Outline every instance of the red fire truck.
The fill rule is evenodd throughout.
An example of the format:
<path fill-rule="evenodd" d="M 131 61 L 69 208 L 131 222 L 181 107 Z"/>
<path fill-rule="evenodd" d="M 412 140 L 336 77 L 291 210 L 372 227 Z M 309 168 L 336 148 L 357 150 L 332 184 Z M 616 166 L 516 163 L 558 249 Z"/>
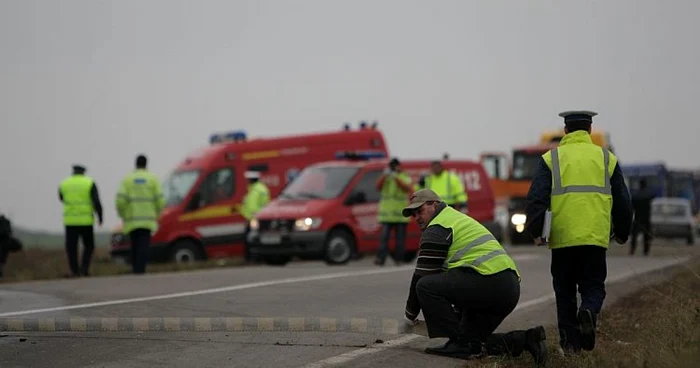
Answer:
<path fill-rule="evenodd" d="M 334 159 L 337 153 L 353 150 L 368 150 L 387 153 L 387 146 L 382 132 L 375 125 L 361 124 L 360 129 L 351 130 L 347 124 L 344 130 L 279 137 L 248 139 L 245 132 L 239 131 L 223 134 L 215 134 L 210 137 L 210 146 L 189 154 L 172 172 L 163 183 L 163 189 L 166 199 L 166 207 L 159 220 L 158 229 L 152 236 L 150 260 L 157 262 L 172 260 L 182 262 L 243 254 L 246 228 L 248 223 L 239 212 L 240 205 L 247 191 L 247 183 L 243 173 L 249 169 L 261 172 L 261 179 L 269 188 L 273 200 L 295 176 L 308 165 Z M 112 235 L 110 252 L 113 259 L 130 262 L 130 239 L 117 228 Z"/>
<path fill-rule="evenodd" d="M 251 254 L 260 255 L 267 264 L 284 265 L 294 257 L 304 259 L 323 259 L 329 264 L 345 264 L 354 256 L 378 251 L 381 227 L 377 220 L 377 208 L 380 196 L 375 184 L 388 164 L 388 158 L 374 158 L 387 155 L 380 152 L 372 155 L 354 153 L 344 159 L 315 164 L 304 169 L 296 180 L 292 183 L 273 201 L 256 215 L 251 222 L 248 238 Z M 488 227 L 498 239 L 501 235 L 500 227 L 494 218 L 495 203 L 488 176 L 480 163 L 466 160 L 446 160 L 442 163 L 447 169 L 457 173 L 463 180 L 469 199 L 469 215 Z M 405 248 L 405 261 L 410 261 L 416 257 L 421 232 L 417 224 L 410 222 L 407 228 Z M 402 160 L 402 167 L 412 178 L 414 184 L 420 176 L 428 173 L 431 160 Z M 389 243 L 390 250 L 395 248 L 393 238 Z"/>

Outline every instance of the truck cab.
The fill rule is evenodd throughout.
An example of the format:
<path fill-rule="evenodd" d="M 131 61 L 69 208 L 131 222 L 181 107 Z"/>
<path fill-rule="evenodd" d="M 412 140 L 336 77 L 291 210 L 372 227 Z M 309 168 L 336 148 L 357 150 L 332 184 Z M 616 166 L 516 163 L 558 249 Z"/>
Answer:
<path fill-rule="evenodd" d="M 308 165 L 334 159 L 337 153 L 349 150 L 369 150 L 386 154 L 388 150 L 383 134 L 375 127 L 361 124 L 360 129 L 352 130 L 347 126 L 343 130 L 285 136 L 248 139 L 246 132 L 239 131 L 211 134 L 210 145 L 187 155 L 162 183 L 166 206 L 158 221 L 158 228 L 151 238 L 150 260 L 156 262 L 176 261 L 182 262 L 243 255 L 249 220 L 240 213 L 240 207 L 247 192 L 248 183 L 243 174 L 249 170 L 261 172 L 261 180 L 268 188 L 272 200 Z M 128 235 L 116 229 L 112 235 L 110 253 L 114 260 L 129 262 L 131 245 Z"/>
<path fill-rule="evenodd" d="M 312 165 L 303 170 L 297 179 L 292 183 L 273 201 L 255 216 L 250 223 L 250 232 L 247 237 L 251 254 L 260 256 L 268 264 L 284 265 L 295 257 L 310 260 L 323 260 L 329 264 L 346 264 L 356 255 L 376 252 L 380 245 L 381 226 L 377 219 L 377 209 L 381 194 L 375 185 L 389 164 L 389 159 L 380 154 L 373 157 L 353 155 L 335 160 Z M 485 171 L 478 162 L 458 160 L 447 160 L 442 163 L 447 169 L 457 173 L 464 182 L 469 199 L 469 215 L 485 224 L 497 235 L 499 229 L 494 220 L 494 200 Z M 421 232 L 417 224 L 410 220 L 407 227 L 404 262 L 411 262 L 417 254 Z M 422 175 L 429 172 L 430 160 L 402 160 L 402 169 L 411 176 L 414 185 Z M 394 250 L 394 240 L 390 237 L 389 248 Z"/>

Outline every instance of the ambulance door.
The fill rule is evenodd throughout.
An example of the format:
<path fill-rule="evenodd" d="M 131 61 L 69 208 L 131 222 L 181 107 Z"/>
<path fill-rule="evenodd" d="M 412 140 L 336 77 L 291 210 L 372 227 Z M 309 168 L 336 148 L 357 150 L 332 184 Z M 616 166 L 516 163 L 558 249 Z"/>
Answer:
<path fill-rule="evenodd" d="M 211 170 L 202 181 L 198 190 L 189 204 L 187 211 L 183 217 L 188 225 L 198 234 L 207 254 L 212 257 L 238 254 L 242 252 L 247 224 L 244 218 L 238 212 L 239 205 L 234 202 L 236 190 L 245 191 L 245 188 L 236 188 L 236 169 L 231 166 L 222 166 Z"/>
<path fill-rule="evenodd" d="M 364 172 L 351 191 L 346 202 L 350 207 L 350 219 L 351 225 L 356 235 L 358 252 L 366 252 L 372 250 L 378 249 L 381 229 L 380 225 L 377 220 L 377 215 L 378 205 L 380 198 L 380 193 L 375 186 L 382 173 L 382 169 L 374 169 Z"/>

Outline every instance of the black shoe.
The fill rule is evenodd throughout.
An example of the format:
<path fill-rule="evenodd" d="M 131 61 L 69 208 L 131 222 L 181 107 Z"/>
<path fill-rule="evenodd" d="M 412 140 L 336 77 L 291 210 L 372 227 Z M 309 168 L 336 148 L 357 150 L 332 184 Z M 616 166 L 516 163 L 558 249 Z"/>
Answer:
<path fill-rule="evenodd" d="M 536 367 L 543 367 L 547 364 L 548 356 L 547 347 L 545 342 L 546 338 L 546 333 L 543 326 L 537 326 L 539 327 L 532 328 L 526 331 L 526 339 L 525 348 L 532 356 Z"/>
<path fill-rule="evenodd" d="M 434 347 L 429 347 L 425 349 L 425 352 L 429 354 L 462 359 L 474 359 L 483 357 L 487 355 L 483 345 L 475 346 L 469 343 L 459 342 L 455 340 L 450 340 L 443 345 Z"/>
<path fill-rule="evenodd" d="M 580 309 L 577 316 L 580 325 L 581 331 L 581 345 L 582 349 L 590 351 L 594 349 L 595 343 L 595 326 L 592 313 L 589 309 Z"/>

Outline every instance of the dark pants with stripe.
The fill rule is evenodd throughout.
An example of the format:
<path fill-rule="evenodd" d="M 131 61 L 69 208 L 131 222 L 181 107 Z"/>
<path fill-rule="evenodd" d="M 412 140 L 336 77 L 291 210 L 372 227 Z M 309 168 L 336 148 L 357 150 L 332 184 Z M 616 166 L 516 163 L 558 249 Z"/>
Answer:
<path fill-rule="evenodd" d="M 65 248 L 71 273 L 75 276 L 82 274 L 85 275 L 89 274 L 89 269 L 94 249 L 94 233 L 92 224 L 87 226 L 65 226 Z M 79 270 L 78 261 L 78 241 L 82 240 L 83 247 L 82 260 Z"/>
<path fill-rule="evenodd" d="M 493 333 L 508 315 L 515 309 L 520 297 L 520 286 L 517 275 L 514 271 L 508 270 L 487 276 L 482 275 L 469 267 L 454 268 L 445 273 L 423 276 L 416 285 L 416 291 L 430 338 L 447 337 L 451 339 L 474 343 L 485 343 L 488 354 L 495 355 L 522 352 L 525 336 L 525 330 L 512 331 L 507 333 Z"/>
<path fill-rule="evenodd" d="M 151 237 L 151 231 L 148 229 L 135 229 L 129 233 L 131 242 L 132 264 L 132 270 L 134 274 L 144 274 L 145 272 L 149 256 L 149 249 Z"/>
<path fill-rule="evenodd" d="M 594 324 L 602 306 L 606 295 L 605 282 L 607 276 L 606 249 L 598 246 L 586 245 L 557 249 L 553 249 L 551 253 L 551 274 L 553 278 L 553 288 L 555 292 L 560 345 L 564 349 L 576 351 L 581 350 L 581 333 L 577 317 L 578 309 L 589 309 L 594 317 Z M 579 308 L 577 298 L 577 287 L 582 300 Z"/>

